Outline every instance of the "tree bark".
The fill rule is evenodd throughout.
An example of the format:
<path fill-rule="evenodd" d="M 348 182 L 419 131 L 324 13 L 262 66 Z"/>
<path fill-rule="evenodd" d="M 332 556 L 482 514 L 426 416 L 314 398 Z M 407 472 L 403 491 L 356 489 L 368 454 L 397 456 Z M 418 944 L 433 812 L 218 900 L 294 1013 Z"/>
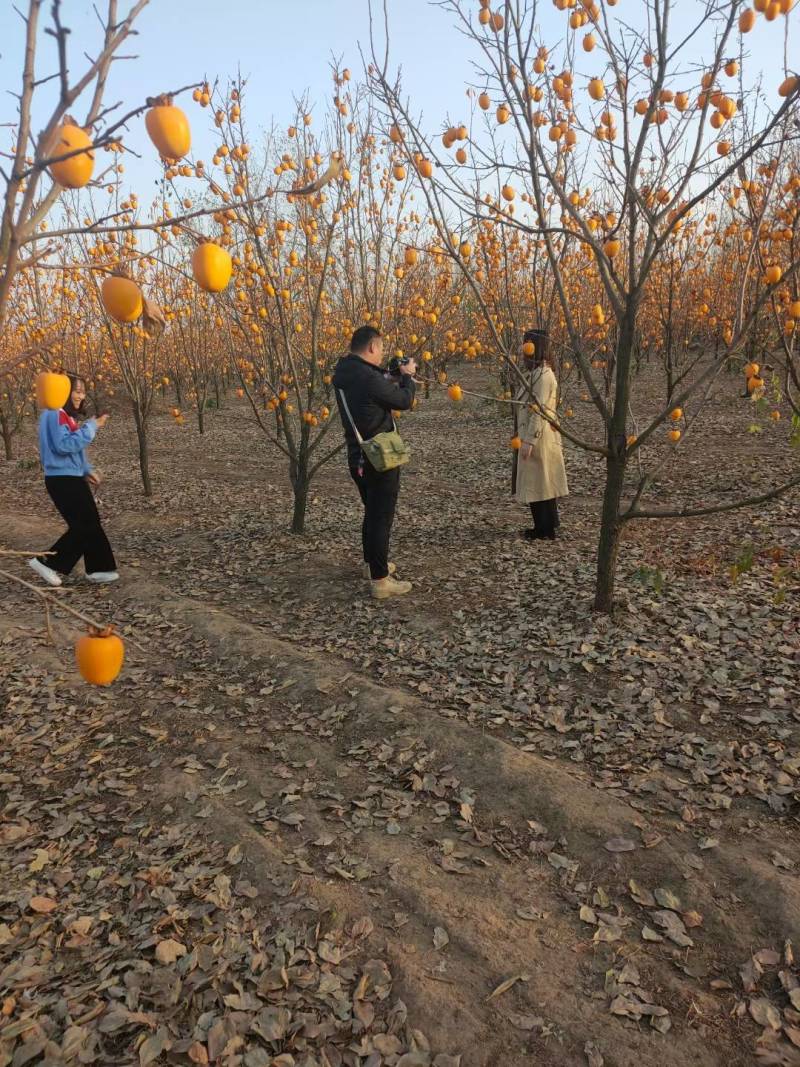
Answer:
<path fill-rule="evenodd" d="M 624 455 L 610 455 L 607 460 L 600 533 L 598 548 L 596 585 L 594 607 L 596 611 L 608 614 L 612 612 L 614 604 L 615 583 L 621 530 L 619 515 L 626 467 L 626 462 Z"/>
<path fill-rule="evenodd" d="M 290 476 L 294 497 L 294 503 L 291 530 L 293 534 L 303 534 L 306 514 L 310 481 L 308 459 L 306 426 L 304 426 L 297 458 L 290 461 Z"/>
<path fill-rule="evenodd" d="M 0 427 L 2 434 L 4 446 L 5 460 L 10 462 L 13 458 L 13 436 L 10 425 L 5 418 L 0 418 Z"/>
<path fill-rule="evenodd" d="M 613 611 L 616 574 L 621 531 L 620 506 L 627 463 L 626 424 L 630 387 L 637 307 L 635 298 L 631 298 L 620 326 L 616 350 L 616 385 L 613 409 L 608 426 L 606 473 L 598 550 L 594 607 L 596 611 L 609 614 Z"/>
<path fill-rule="evenodd" d="M 152 485 L 149 468 L 149 444 L 147 436 L 147 423 L 138 406 L 134 403 L 133 410 L 138 442 L 139 461 L 140 471 L 144 494 L 147 498 L 152 496 Z"/>

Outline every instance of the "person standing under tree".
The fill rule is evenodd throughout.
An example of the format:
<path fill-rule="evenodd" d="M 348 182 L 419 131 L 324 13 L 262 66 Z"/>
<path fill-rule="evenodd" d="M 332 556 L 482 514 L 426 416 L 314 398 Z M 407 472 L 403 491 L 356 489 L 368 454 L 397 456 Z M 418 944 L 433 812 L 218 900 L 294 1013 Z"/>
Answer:
<path fill-rule="evenodd" d="M 395 429 L 392 411 L 410 410 L 414 400 L 416 364 L 413 360 L 400 365 L 397 377 L 386 375 L 383 370 L 383 339 L 378 329 L 362 325 L 353 333 L 348 354 L 338 361 L 333 380 L 346 440 L 349 472 L 357 487 L 364 507 L 362 527 L 363 573 L 370 580 L 372 597 L 382 599 L 407 593 L 412 589 L 411 583 L 394 579 L 395 565 L 389 561 L 389 543 L 400 483 L 399 465 L 387 470 L 377 470 L 365 454 L 363 446 L 378 435 L 391 432 Z"/>
<path fill-rule="evenodd" d="M 68 525 L 68 529 L 51 548 L 50 553 L 28 560 L 29 566 L 51 586 L 61 586 L 63 578 L 69 574 L 82 556 L 88 580 L 98 583 L 114 582 L 119 579 L 114 556 L 100 519 L 93 493 L 100 479 L 87 460 L 85 450 L 108 419 L 107 413 L 91 418 L 80 424 L 77 420 L 83 411 L 86 397 L 85 382 L 80 378 L 70 374 L 71 394 L 61 410 L 42 410 L 39 421 L 39 444 L 46 489 L 57 509 Z"/>
<path fill-rule="evenodd" d="M 517 435 L 522 439 L 515 466 L 514 495 L 519 502 L 530 505 L 534 526 L 521 531 L 525 540 L 554 539 L 559 525 L 558 498 L 569 495 L 560 432 L 557 427 L 558 383 L 548 357 L 548 336 L 546 330 L 527 330 L 523 338 L 523 356 L 526 384 L 517 394 Z"/>

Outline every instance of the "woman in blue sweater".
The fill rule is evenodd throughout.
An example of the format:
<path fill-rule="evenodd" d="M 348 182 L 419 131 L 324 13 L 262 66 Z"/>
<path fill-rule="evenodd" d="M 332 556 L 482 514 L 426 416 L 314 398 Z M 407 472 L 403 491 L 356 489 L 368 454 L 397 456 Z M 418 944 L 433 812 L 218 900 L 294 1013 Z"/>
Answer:
<path fill-rule="evenodd" d="M 29 566 L 51 586 L 61 586 L 63 577 L 69 574 L 79 559 L 83 556 L 87 579 L 99 583 L 113 582 L 119 578 L 113 553 L 101 523 L 92 491 L 99 483 L 99 478 L 87 460 L 85 450 L 108 419 L 108 414 L 90 418 L 81 424 L 76 420 L 83 410 L 86 393 L 84 380 L 70 375 L 71 393 L 62 410 L 42 410 L 39 421 L 39 446 L 47 491 L 59 512 L 67 523 L 69 529 L 52 547 L 50 553 L 29 560 Z"/>

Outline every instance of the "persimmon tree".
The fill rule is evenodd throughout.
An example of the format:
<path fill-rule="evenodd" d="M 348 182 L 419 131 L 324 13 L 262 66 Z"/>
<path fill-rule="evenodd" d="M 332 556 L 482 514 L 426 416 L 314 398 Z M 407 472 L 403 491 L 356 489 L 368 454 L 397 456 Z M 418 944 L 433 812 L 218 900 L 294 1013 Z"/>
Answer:
<path fill-rule="evenodd" d="M 762 225 L 721 236 L 717 219 L 731 197 L 751 203 L 765 167 L 771 172 L 794 144 L 798 111 L 798 77 L 788 69 L 764 90 L 745 80 L 747 38 L 760 16 L 740 0 L 709 0 L 689 25 L 670 0 L 645 0 L 628 23 L 609 0 L 555 0 L 565 22 L 560 42 L 540 39 L 540 5 L 528 0 L 508 0 L 493 7 L 443 0 L 442 6 L 474 49 L 476 70 L 467 149 L 450 156 L 460 131 L 446 118 L 442 152 L 405 98 L 399 76 L 389 70 L 388 6 L 371 6 L 372 52 L 369 79 L 399 151 L 415 170 L 428 208 L 485 316 L 501 360 L 515 373 L 512 345 L 491 311 L 470 244 L 452 239 L 453 222 L 482 235 L 499 227 L 535 241 L 544 253 L 532 287 L 552 291 L 559 311 L 553 334 L 569 351 L 597 417 L 594 438 L 580 440 L 562 419 L 559 431 L 576 446 L 592 452 L 604 465 L 602 510 L 598 540 L 595 609 L 612 610 L 621 534 L 628 521 L 662 517 L 690 517 L 766 501 L 798 487 L 798 476 L 755 495 L 707 505 L 655 507 L 647 503 L 655 468 L 666 460 L 656 436 L 665 432 L 678 452 L 689 445 L 694 422 L 708 412 L 710 396 L 722 370 L 743 357 L 747 340 L 768 306 L 796 277 L 799 262 L 792 241 L 766 239 Z M 663 299 L 664 277 L 683 242 L 690 242 L 686 255 L 704 254 L 708 276 L 730 264 L 734 239 L 742 242 L 729 287 L 704 286 L 698 306 L 683 314 L 684 324 L 701 343 L 700 353 L 674 377 L 662 410 L 646 414 L 637 398 L 637 355 L 642 341 L 646 301 Z M 792 0 L 771 0 L 756 31 L 773 36 L 776 52 L 792 18 Z M 799 196 L 793 169 L 784 209 L 796 220 Z"/>
<path fill-rule="evenodd" d="M 293 497 L 292 532 L 303 532 L 311 479 L 343 448 L 332 386 L 334 363 L 345 352 L 353 329 L 364 321 L 376 324 L 387 336 L 387 349 L 433 363 L 433 349 L 457 348 L 456 330 L 446 339 L 442 333 L 457 315 L 461 280 L 427 262 L 417 268 L 418 250 L 430 240 L 424 223 L 412 208 L 413 191 L 405 173 L 394 173 L 387 148 L 374 133 L 371 103 L 363 92 L 349 92 L 349 71 L 334 71 L 334 102 L 322 114 L 313 114 L 305 98 L 298 102 L 296 119 L 284 134 L 273 130 L 258 153 L 250 149 L 244 119 L 245 85 L 238 81 L 212 99 L 221 140 L 206 173 L 211 193 L 222 196 L 223 204 L 212 216 L 214 240 L 233 253 L 233 282 L 216 301 L 215 336 L 226 348 L 240 388 L 269 444 L 286 456 Z"/>

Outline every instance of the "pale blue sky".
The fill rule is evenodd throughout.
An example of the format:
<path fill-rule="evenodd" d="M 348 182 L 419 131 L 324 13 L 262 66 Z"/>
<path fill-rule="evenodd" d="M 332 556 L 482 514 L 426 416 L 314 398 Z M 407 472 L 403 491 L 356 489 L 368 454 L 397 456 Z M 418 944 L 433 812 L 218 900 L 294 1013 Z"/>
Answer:
<path fill-rule="evenodd" d="M 138 20 L 139 35 L 125 51 L 138 53 L 139 59 L 116 63 L 106 98 L 107 104 L 121 100 L 127 109 L 150 95 L 208 76 L 225 78 L 240 69 L 250 80 L 245 114 L 252 142 L 257 140 L 258 128 L 269 126 L 273 118 L 284 127 L 291 120 L 294 95 L 308 88 L 312 102 L 331 99 L 330 57 L 340 57 L 357 79 L 362 68 L 358 42 L 368 51 L 368 0 L 152 0 Z M 446 113 L 455 122 L 467 117 L 466 83 L 471 80 L 476 49 L 457 32 L 451 15 L 424 0 L 389 0 L 393 64 L 403 64 L 405 88 L 417 109 L 424 109 L 428 130 L 438 129 Z M 17 89 L 22 58 L 23 27 L 9 0 L 0 0 L 0 123 L 14 119 L 14 101 L 4 90 Z M 751 56 L 745 68 L 749 81 L 765 70 L 765 83 L 773 93 L 782 76 L 785 18 L 768 25 L 761 16 L 755 30 L 744 39 Z M 82 70 L 82 50 L 96 51 L 100 31 L 90 0 L 62 0 L 62 22 L 73 30 L 70 40 L 71 71 Z M 140 122 L 134 123 L 126 142 L 145 154 L 142 162 L 126 157 L 126 177 L 143 197 L 161 170 Z M 193 154 L 208 161 L 212 153 L 211 111 L 202 111 L 188 99 L 187 107 L 193 127 Z M 540 5 L 542 38 L 553 45 L 564 37 L 565 17 L 547 0 Z M 673 17 L 676 34 L 697 18 L 704 5 L 697 0 L 677 0 Z M 43 35 L 39 54 L 38 75 L 43 76 L 55 70 L 55 42 Z M 628 18 L 643 10 L 641 0 L 622 0 L 612 14 Z M 595 59 L 578 51 L 580 71 L 592 72 Z M 40 89 L 40 123 L 54 85 Z M 788 19 L 796 48 L 799 5 Z M 50 0 L 42 5 L 42 26 L 49 24 Z M 465 0 L 464 7 L 476 16 L 478 0 Z M 120 0 L 120 9 L 127 11 L 132 0 Z M 79 118 L 86 108 L 75 108 Z"/>

